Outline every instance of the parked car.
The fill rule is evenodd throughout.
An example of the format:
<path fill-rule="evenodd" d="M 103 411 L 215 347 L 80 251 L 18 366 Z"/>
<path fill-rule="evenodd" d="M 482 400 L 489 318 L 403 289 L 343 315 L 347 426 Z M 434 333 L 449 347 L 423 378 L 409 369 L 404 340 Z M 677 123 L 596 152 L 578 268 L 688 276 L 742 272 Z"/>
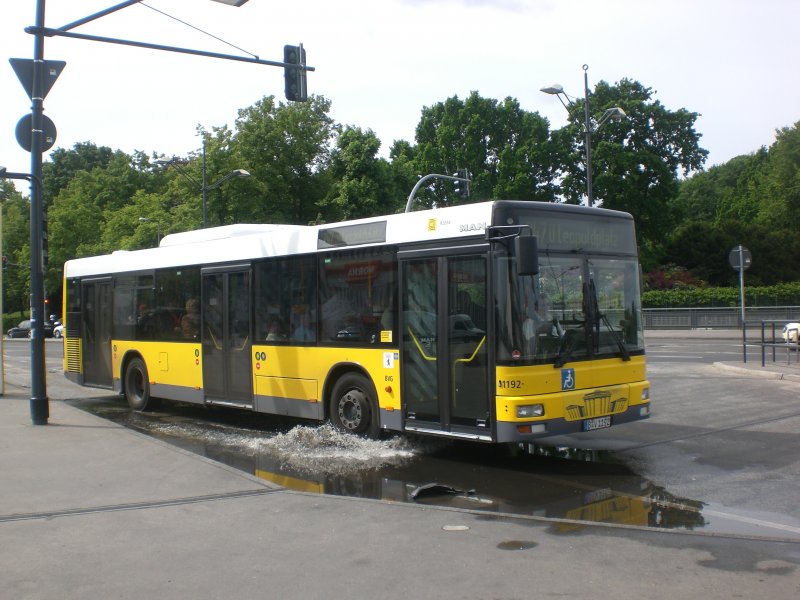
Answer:
<path fill-rule="evenodd" d="M 63 332 L 64 328 L 63 324 L 59 323 L 57 323 L 53 329 L 53 337 L 57 339 L 61 339 L 63 336 Z"/>
<path fill-rule="evenodd" d="M 10 338 L 25 338 L 30 337 L 32 328 L 32 324 L 30 320 L 23 320 L 15 327 L 10 328 L 7 332 L 7 336 Z"/>
<path fill-rule="evenodd" d="M 797 343 L 800 339 L 800 323 L 794 322 L 785 324 L 782 331 L 782 337 L 785 342 L 790 342 Z"/>
<path fill-rule="evenodd" d="M 31 337 L 32 328 L 32 324 L 31 320 L 27 319 L 22 321 L 15 327 L 10 328 L 7 332 L 7 336 L 10 338 L 27 338 Z M 44 326 L 44 333 L 45 337 L 52 337 L 54 328 L 52 323 L 45 321 Z"/>

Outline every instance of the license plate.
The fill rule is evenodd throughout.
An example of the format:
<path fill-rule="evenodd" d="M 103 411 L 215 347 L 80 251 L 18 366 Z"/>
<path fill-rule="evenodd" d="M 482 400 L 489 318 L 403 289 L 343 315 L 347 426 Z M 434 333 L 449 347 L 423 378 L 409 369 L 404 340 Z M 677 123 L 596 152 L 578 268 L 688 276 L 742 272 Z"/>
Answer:
<path fill-rule="evenodd" d="M 582 431 L 586 432 L 610 427 L 611 425 L 611 416 L 600 417 L 591 419 L 587 419 L 582 422 Z"/>

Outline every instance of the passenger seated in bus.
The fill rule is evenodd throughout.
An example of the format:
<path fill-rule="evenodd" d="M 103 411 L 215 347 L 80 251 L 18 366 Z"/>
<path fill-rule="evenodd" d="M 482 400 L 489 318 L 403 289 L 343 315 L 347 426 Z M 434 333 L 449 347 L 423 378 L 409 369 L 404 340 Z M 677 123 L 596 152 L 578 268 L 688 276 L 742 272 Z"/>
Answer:
<path fill-rule="evenodd" d="M 283 328 L 280 321 L 275 317 L 268 325 L 266 339 L 268 341 L 286 341 L 286 336 L 283 332 Z"/>
<path fill-rule="evenodd" d="M 199 300 L 195 298 L 192 298 L 186 301 L 186 312 L 181 319 L 181 331 L 184 338 L 191 339 L 196 339 L 199 333 L 200 317 L 199 304 Z"/>
<path fill-rule="evenodd" d="M 303 312 L 298 315 L 298 324 L 291 334 L 290 339 L 294 341 L 315 341 L 315 334 L 313 330 L 309 325 L 310 318 L 308 312 Z"/>

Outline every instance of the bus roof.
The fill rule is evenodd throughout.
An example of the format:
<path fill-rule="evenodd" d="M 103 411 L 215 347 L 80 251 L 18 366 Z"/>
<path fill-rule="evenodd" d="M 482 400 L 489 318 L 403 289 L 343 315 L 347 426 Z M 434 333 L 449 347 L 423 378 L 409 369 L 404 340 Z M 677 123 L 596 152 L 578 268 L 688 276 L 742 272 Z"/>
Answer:
<path fill-rule="evenodd" d="M 66 278 L 148 270 L 169 267 L 218 264 L 252 260 L 257 258 L 312 253 L 327 249 L 418 243 L 447 239 L 483 237 L 487 225 L 492 224 L 492 215 L 497 206 L 516 206 L 546 211 L 594 213 L 630 217 L 625 214 L 607 210 L 541 202 L 505 201 L 485 202 L 382 216 L 329 224 L 309 226 L 270 224 L 238 224 L 165 235 L 158 248 L 130 251 L 121 250 L 105 255 L 70 260 L 65 263 L 64 272 Z"/>

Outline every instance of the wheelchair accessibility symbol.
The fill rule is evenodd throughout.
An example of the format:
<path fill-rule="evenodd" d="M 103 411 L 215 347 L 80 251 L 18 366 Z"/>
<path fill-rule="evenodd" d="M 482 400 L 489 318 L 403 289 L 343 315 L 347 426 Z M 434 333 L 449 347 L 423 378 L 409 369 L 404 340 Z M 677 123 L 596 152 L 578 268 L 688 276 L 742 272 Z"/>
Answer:
<path fill-rule="evenodd" d="M 575 378 L 574 369 L 571 368 L 567 369 L 561 369 L 561 390 L 571 390 L 575 389 Z"/>

